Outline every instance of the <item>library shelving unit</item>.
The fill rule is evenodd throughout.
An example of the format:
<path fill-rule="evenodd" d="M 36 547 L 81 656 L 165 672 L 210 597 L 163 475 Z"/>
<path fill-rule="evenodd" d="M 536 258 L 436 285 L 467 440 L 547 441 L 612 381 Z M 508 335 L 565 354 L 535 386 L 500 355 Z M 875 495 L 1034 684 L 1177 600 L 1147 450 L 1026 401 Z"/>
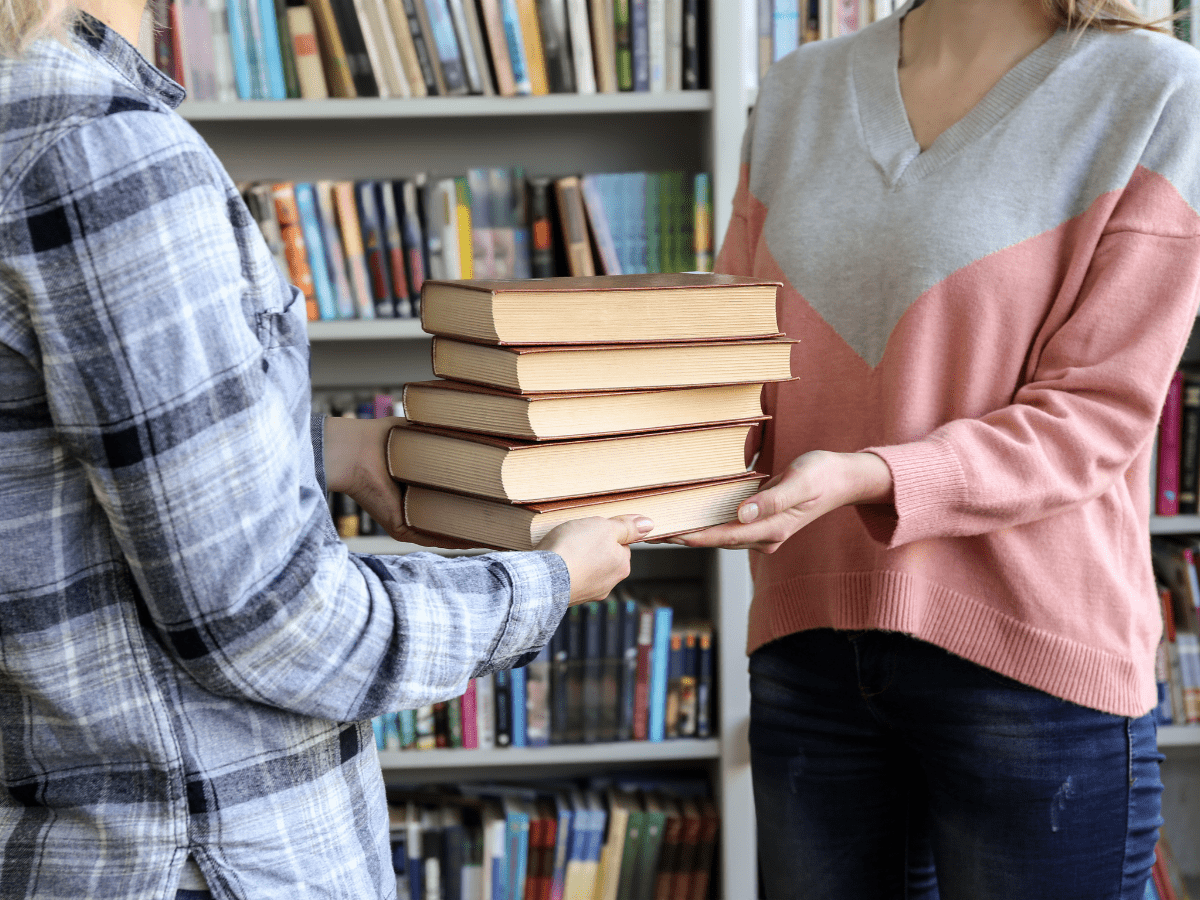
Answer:
<path fill-rule="evenodd" d="M 1163 815 L 1174 853 L 1188 878 L 1190 890 L 1200 891 L 1200 725 L 1176 725 L 1159 728 L 1159 747 L 1165 758 L 1162 767 L 1162 778 L 1165 788 L 1163 799 Z M 1200 535 L 1200 516 L 1195 515 L 1151 516 L 1150 531 L 1151 535 Z"/>
<path fill-rule="evenodd" d="M 416 173 L 459 175 L 474 166 L 523 166 L 529 175 L 680 169 L 713 173 L 713 236 L 718 245 L 730 216 L 742 135 L 747 119 L 740 40 L 740 3 L 711 3 L 708 24 L 708 89 L 698 91 L 521 97 L 444 97 L 393 99 L 185 102 L 179 110 L 206 139 L 236 181 L 394 178 Z M 708 774 L 722 817 L 713 893 L 728 900 L 757 897 L 756 849 L 747 742 L 749 697 L 744 653 L 750 582 L 745 553 L 645 545 L 634 551 L 633 577 L 701 577 L 717 635 L 716 738 L 475 751 L 439 750 L 380 753 L 385 780 L 397 784 L 573 776 L 619 771 L 684 769 Z M 394 389 L 408 381 L 432 377 L 429 340 L 414 321 L 315 322 L 310 325 L 314 391 Z M 396 553 L 417 549 L 381 537 L 350 540 L 354 551 Z"/>

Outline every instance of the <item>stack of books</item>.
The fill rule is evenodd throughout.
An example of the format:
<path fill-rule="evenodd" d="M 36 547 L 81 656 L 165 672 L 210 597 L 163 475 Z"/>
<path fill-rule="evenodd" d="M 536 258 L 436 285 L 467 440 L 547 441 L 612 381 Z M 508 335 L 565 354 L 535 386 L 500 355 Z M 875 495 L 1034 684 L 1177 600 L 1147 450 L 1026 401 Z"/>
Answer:
<path fill-rule="evenodd" d="M 733 520 L 738 503 L 755 493 L 765 476 L 746 469 L 745 449 L 750 433 L 764 421 L 759 397 L 765 383 L 789 380 L 792 342 L 779 334 L 776 313 L 777 283 L 733 276 L 687 273 L 500 281 L 426 281 L 422 289 L 421 321 L 432 340 L 434 381 L 406 384 L 402 404 L 408 423 L 390 431 L 387 462 L 393 478 L 406 484 L 406 521 L 423 531 L 498 549 L 530 550 L 556 525 L 575 518 L 640 513 L 655 520 L 650 540 Z"/>

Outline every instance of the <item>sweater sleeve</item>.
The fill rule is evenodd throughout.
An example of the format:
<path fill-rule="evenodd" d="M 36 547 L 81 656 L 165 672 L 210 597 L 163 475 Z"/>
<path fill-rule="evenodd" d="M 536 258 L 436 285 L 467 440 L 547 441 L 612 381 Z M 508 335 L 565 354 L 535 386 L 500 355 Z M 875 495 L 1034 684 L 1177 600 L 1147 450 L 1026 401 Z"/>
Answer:
<path fill-rule="evenodd" d="M 1200 218 L 1176 185 L 1153 170 L 1140 165 L 1117 201 L 1089 258 L 1078 263 L 1080 282 L 1068 313 L 1041 346 L 1030 350 L 1029 376 L 1007 405 L 979 418 L 952 420 L 917 442 L 868 449 L 884 459 L 894 476 L 895 507 L 863 506 L 858 511 L 873 538 L 892 547 L 927 538 L 964 536 L 991 532 L 1047 517 L 1100 496 L 1126 475 L 1132 462 L 1153 439 L 1162 403 L 1195 319 L 1200 287 Z"/>

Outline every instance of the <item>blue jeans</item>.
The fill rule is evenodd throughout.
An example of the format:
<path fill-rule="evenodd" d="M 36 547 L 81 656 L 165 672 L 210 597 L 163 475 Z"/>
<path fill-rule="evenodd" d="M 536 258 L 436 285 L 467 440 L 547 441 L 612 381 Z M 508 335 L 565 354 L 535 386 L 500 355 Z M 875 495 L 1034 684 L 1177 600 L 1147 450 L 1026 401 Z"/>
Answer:
<path fill-rule="evenodd" d="M 1153 716 L 1129 719 L 1084 708 L 1026 686 L 916 639 L 890 632 L 821 630 L 797 633 L 760 648 L 751 656 L 751 752 L 761 872 L 767 898 L 780 900 L 1142 900 L 1160 824 L 1161 779 Z"/>

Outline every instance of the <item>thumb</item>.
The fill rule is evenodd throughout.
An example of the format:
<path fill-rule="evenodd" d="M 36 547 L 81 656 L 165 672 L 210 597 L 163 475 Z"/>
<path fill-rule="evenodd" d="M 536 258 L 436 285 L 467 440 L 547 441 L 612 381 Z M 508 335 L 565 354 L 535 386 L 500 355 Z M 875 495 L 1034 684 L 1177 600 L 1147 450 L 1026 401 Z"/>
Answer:
<path fill-rule="evenodd" d="M 654 527 L 653 521 L 644 516 L 636 514 L 627 514 L 610 518 L 619 528 L 617 539 L 620 544 L 628 544 L 636 542 L 642 539 L 652 531 Z"/>

